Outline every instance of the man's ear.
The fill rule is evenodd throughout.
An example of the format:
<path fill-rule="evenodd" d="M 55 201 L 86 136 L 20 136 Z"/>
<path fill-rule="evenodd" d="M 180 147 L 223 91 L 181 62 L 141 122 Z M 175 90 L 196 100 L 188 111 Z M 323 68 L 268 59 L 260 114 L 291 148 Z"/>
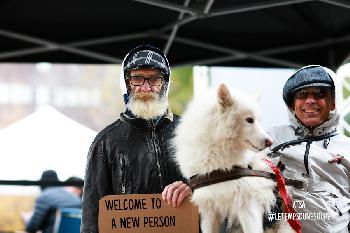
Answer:
<path fill-rule="evenodd" d="M 289 108 L 290 109 L 293 111 L 295 111 L 295 104 L 293 100 L 291 107 L 290 105 Z"/>
<path fill-rule="evenodd" d="M 331 106 L 330 110 L 332 111 L 335 110 L 336 105 L 335 102 L 335 98 L 332 98 L 331 101 Z"/>
<path fill-rule="evenodd" d="M 218 88 L 217 95 L 218 93 L 218 99 L 219 103 L 224 109 L 233 105 L 233 100 L 231 96 L 231 94 L 229 90 L 225 84 L 221 83 Z"/>
<path fill-rule="evenodd" d="M 292 98 L 292 102 L 290 106 L 287 107 L 293 112 L 295 111 L 295 97 L 294 96 L 290 97 Z"/>

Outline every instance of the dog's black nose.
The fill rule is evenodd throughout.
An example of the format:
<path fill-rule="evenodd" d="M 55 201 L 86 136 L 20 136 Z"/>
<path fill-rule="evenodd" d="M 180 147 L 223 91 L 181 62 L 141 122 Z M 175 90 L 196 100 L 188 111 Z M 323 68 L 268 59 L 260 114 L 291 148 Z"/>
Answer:
<path fill-rule="evenodd" d="M 269 139 L 266 139 L 266 147 L 270 147 L 273 143 L 273 140 L 271 138 L 267 138 Z"/>

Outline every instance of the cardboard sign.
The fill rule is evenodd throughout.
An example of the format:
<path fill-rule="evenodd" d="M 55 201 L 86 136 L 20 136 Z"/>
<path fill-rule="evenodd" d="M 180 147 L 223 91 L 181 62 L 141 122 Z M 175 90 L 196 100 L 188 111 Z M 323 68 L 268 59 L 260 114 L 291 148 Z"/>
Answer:
<path fill-rule="evenodd" d="M 188 200 L 190 199 L 185 199 L 178 208 L 170 207 L 166 202 L 162 200 L 161 194 L 132 194 L 128 195 L 111 195 L 103 197 L 99 202 L 99 233 L 155 233 L 159 232 L 166 233 L 199 233 L 199 216 L 197 207 Z"/>

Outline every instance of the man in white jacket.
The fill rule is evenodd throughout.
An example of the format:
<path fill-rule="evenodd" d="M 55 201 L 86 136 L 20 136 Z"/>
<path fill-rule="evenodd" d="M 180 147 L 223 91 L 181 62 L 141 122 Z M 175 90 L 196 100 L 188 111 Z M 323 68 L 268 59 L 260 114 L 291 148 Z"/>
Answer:
<path fill-rule="evenodd" d="M 275 141 L 271 147 L 273 161 L 282 164 L 284 169 L 283 173 L 290 188 L 290 193 L 294 202 L 294 206 L 302 223 L 302 233 L 309 233 L 321 232 L 326 233 L 348 233 L 350 201 L 350 139 L 338 132 L 339 115 L 336 109 L 335 87 L 333 79 L 334 74 L 330 69 L 316 65 L 312 65 L 301 68 L 287 80 L 283 89 L 283 98 L 288 109 L 290 125 L 271 128 L 270 133 Z"/>

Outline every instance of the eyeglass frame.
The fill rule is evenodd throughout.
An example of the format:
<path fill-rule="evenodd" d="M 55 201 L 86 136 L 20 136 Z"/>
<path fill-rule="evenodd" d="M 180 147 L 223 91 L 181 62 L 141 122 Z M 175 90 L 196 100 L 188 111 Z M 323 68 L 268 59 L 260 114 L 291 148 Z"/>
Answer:
<path fill-rule="evenodd" d="M 315 87 L 313 91 L 306 90 L 309 88 L 304 88 L 297 91 L 293 94 L 295 100 L 296 99 L 307 99 L 311 93 L 315 99 L 320 99 L 327 98 L 327 96 L 333 96 L 332 93 L 332 92 L 329 88 L 323 87 Z M 301 92 L 307 92 L 307 95 L 302 95 Z"/>
<path fill-rule="evenodd" d="M 162 85 L 164 82 L 165 81 L 164 76 L 160 75 L 155 77 L 156 76 L 145 78 L 147 77 L 145 77 L 141 75 L 135 75 L 131 76 L 129 75 L 127 76 L 130 84 L 134 86 L 140 86 L 144 85 L 145 81 L 147 80 L 147 81 L 150 87 L 151 86 L 158 86 L 158 87 Z M 132 78 L 137 78 L 135 77 L 142 78 L 143 78 L 143 80 L 142 84 L 136 84 L 136 85 L 132 83 Z M 158 85 L 154 85 L 150 83 L 150 79 L 156 79 L 154 78 L 162 80 L 160 81 L 162 82 Z"/>

